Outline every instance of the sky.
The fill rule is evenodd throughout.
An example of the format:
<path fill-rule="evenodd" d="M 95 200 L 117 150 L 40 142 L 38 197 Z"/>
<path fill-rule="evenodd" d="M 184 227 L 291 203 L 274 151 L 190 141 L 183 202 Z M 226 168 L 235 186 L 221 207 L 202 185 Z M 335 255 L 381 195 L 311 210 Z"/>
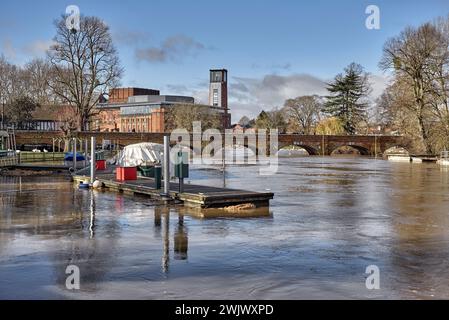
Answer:
<path fill-rule="evenodd" d="M 22 65 L 35 57 L 43 57 L 55 34 L 53 21 L 64 13 L 68 5 L 77 5 L 83 15 L 101 17 L 109 26 L 125 72 L 121 85 L 160 89 L 162 94 L 177 94 L 194 96 L 199 103 L 207 103 L 209 68 L 227 68 L 229 73 L 229 103 L 234 123 L 244 115 L 255 116 L 263 109 L 268 110 L 283 105 L 285 99 L 307 94 L 326 94 L 325 84 L 352 62 L 360 63 L 370 74 L 373 87 L 372 100 L 381 94 L 388 81 L 388 74 L 383 73 L 378 67 L 383 45 L 388 38 L 398 35 L 406 26 L 415 26 L 449 14 L 449 0 L 339 0 L 312 0 L 308 1 L 292 0 L 229 0 L 223 1 L 189 0 L 136 0 L 120 1 L 48 0 L 34 1 L 17 0 L 0 2 L 0 51 L 10 62 Z M 368 5 L 377 5 L 380 10 L 380 30 L 366 29 L 365 22 L 368 16 L 365 12 Z"/>

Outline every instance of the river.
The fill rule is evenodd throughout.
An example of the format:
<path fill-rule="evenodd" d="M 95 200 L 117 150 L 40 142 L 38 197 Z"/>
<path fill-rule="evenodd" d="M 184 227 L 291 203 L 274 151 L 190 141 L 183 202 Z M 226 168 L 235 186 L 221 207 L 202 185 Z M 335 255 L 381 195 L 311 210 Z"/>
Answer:
<path fill-rule="evenodd" d="M 143 197 L 135 197 L 109 192 L 78 190 L 65 177 L 0 177 L 0 299 L 313 299 L 403 298 L 420 299 L 449 298 L 449 204 L 449 172 L 434 164 L 395 163 L 367 158 L 312 157 L 280 158 L 278 174 L 271 176 L 259 176 L 259 166 L 227 166 L 225 183 L 228 187 L 262 191 L 270 190 L 276 194 L 267 214 L 259 217 L 218 217 L 202 219 L 179 206 L 165 206 Z M 192 171 L 190 182 L 222 186 L 224 182 L 222 171 L 209 169 Z M 81 279 L 80 290 L 70 291 L 65 288 L 67 265 L 79 266 Z M 380 290 L 367 290 L 365 268 L 374 264 L 380 269 Z"/>

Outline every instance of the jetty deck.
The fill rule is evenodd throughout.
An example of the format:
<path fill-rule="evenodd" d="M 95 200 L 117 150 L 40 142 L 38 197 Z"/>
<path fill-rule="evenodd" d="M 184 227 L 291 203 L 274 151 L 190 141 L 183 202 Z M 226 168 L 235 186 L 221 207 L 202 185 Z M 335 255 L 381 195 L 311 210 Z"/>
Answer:
<path fill-rule="evenodd" d="M 438 160 L 438 157 L 434 155 L 411 155 L 412 162 L 435 162 L 435 164 Z"/>
<path fill-rule="evenodd" d="M 273 199 L 274 194 L 270 192 L 257 192 L 235 189 L 231 189 L 193 184 L 184 184 L 183 192 L 179 193 L 179 184 L 175 182 L 170 182 L 170 196 L 171 200 L 178 200 L 183 202 L 187 206 L 205 208 L 217 208 L 249 203 L 253 204 L 257 207 L 269 207 L 269 200 Z M 97 180 L 101 182 L 104 187 L 112 190 L 129 194 L 138 194 L 148 196 L 154 199 L 163 199 L 161 194 L 164 190 L 155 188 L 155 182 L 153 178 L 141 177 L 133 181 L 119 181 L 115 179 L 115 175 L 111 172 L 97 173 Z M 81 175 L 76 175 L 72 177 L 76 183 L 90 180 L 89 176 Z"/>

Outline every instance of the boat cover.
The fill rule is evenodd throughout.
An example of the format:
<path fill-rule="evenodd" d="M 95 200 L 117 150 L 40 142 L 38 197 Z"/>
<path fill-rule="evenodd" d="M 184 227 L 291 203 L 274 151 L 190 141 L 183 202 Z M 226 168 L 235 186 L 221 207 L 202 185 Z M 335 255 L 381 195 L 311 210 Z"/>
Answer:
<path fill-rule="evenodd" d="M 151 165 L 162 164 L 163 158 L 163 145 L 154 143 L 140 143 L 126 146 L 119 156 L 118 161 L 118 165 L 124 167 L 132 167 L 144 165 Z"/>

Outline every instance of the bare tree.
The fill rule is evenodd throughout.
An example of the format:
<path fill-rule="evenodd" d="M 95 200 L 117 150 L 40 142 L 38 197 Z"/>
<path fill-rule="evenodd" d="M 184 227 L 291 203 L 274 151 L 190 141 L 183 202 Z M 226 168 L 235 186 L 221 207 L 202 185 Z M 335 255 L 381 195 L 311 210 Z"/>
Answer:
<path fill-rule="evenodd" d="M 286 100 L 284 106 L 287 113 L 288 117 L 293 123 L 295 125 L 300 128 L 303 134 L 313 134 L 315 126 L 320 119 L 320 113 L 323 107 L 319 97 L 315 95 L 313 96 L 303 96 L 292 99 Z"/>
<path fill-rule="evenodd" d="M 415 102 L 413 107 L 413 111 L 417 119 L 421 136 L 427 152 L 433 152 L 429 137 L 430 135 L 429 131 L 433 120 L 428 117 L 428 113 L 432 96 L 432 84 L 436 75 L 429 72 L 433 67 L 434 61 L 441 49 L 441 42 L 443 38 L 441 34 L 434 25 L 427 23 L 417 28 L 408 28 L 402 32 L 399 36 L 388 40 L 384 47 L 382 59 L 379 66 L 385 70 L 393 69 L 397 76 L 406 78 L 410 84 L 410 88 L 413 93 Z"/>
<path fill-rule="evenodd" d="M 432 112 L 432 118 L 438 119 L 430 126 L 430 139 L 434 150 L 449 149 L 449 15 L 445 18 L 440 18 L 435 21 L 434 25 L 438 33 L 435 41 L 438 41 L 438 45 L 435 51 L 430 58 L 429 66 L 426 70 L 426 79 L 429 83 L 429 93 L 430 95 L 429 102 Z"/>
<path fill-rule="evenodd" d="M 34 111 L 39 108 L 39 104 L 37 103 L 31 98 L 27 96 L 22 96 L 14 99 L 9 106 L 7 113 L 8 117 L 14 124 L 20 128 L 23 128 L 24 124 L 32 119 Z"/>
<path fill-rule="evenodd" d="M 116 87 L 123 73 L 116 49 L 113 44 L 109 28 L 103 21 L 96 17 L 81 17 L 79 31 L 67 29 L 64 15 L 60 20 L 55 21 L 56 31 L 54 42 L 48 52 L 48 56 L 52 69 L 52 76 L 49 84 L 56 95 L 73 108 L 77 118 L 77 126 L 79 130 L 86 130 L 90 119 L 95 113 L 95 106 L 103 94 L 107 94 L 110 88 Z"/>
<path fill-rule="evenodd" d="M 14 65 L 10 63 L 2 56 L 0 58 L 0 93 L 1 113 L 1 117 L 2 123 L 5 123 L 8 114 L 15 111 L 10 109 L 14 107 L 12 104 L 15 100 L 27 95 L 28 86 L 26 74 L 23 69 Z"/>
<path fill-rule="evenodd" d="M 193 128 L 192 126 L 194 121 L 201 121 L 202 129 L 217 129 L 222 130 L 222 114 L 214 111 L 208 106 L 202 105 L 180 104 L 175 105 L 165 109 L 165 123 L 166 131 L 170 132 L 175 129 L 185 129 L 192 133 Z"/>
<path fill-rule="evenodd" d="M 52 71 L 51 66 L 46 60 L 42 59 L 34 59 L 26 64 L 24 70 L 29 95 L 33 97 L 36 102 L 42 105 L 47 104 L 58 102 L 51 89 L 49 85 L 51 78 Z"/>
<path fill-rule="evenodd" d="M 12 66 L 9 63 L 3 55 L 1 56 L 0 57 L 0 95 L 1 119 L 2 127 L 6 119 L 5 118 L 5 109 L 6 105 L 9 100 L 10 89 L 11 83 L 11 79 L 9 76 L 10 70 Z"/>
<path fill-rule="evenodd" d="M 412 150 L 419 152 L 425 149 L 424 142 L 422 138 L 420 127 L 416 115 L 416 102 L 414 96 L 413 90 L 409 90 L 412 86 L 410 78 L 403 76 L 397 76 L 385 90 L 377 102 L 378 122 L 386 127 L 389 127 L 392 131 L 410 138 L 410 146 Z M 428 109 L 425 113 L 429 113 Z"/>

